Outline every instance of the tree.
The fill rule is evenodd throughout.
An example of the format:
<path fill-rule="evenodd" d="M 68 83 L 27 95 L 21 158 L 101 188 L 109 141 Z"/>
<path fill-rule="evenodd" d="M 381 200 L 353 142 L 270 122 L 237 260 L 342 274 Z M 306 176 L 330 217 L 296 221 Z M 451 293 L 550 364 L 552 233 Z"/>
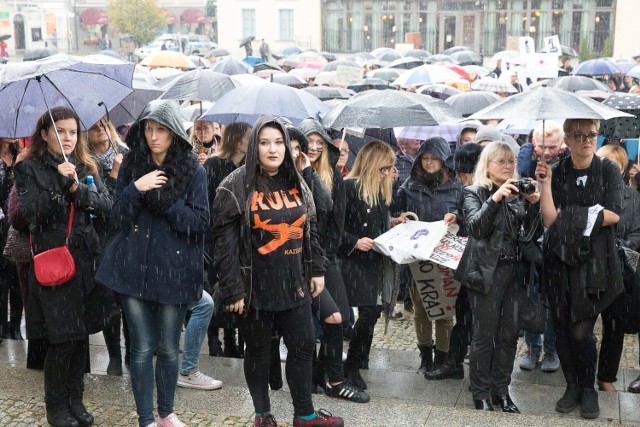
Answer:
<path fill-rule="evenodd" d="M 166 26 L 166 14 L 159 6 L 156 0 L 109 0 L 107 14 L 113 26 L 119 28 L 121 33 L 126 33 L 131 35 L 136 46 L 141 46 L 147 44 L 155 39 L 161 29 Z"/>

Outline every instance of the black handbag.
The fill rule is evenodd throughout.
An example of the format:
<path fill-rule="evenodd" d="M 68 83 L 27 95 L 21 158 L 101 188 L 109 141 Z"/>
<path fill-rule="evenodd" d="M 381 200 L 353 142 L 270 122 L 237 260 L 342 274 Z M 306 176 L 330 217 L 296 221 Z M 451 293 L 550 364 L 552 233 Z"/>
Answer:
<path fill-rule="evenodd" d="M 633 262 L 628 255 L 629 251 L 624 247 L 617 243 L 618 253 L 622 267 L 622 272 L 624 287 L 623 291 L 611 304 L 607 310 L 616 318 L 616 325 L 620 327 L 627 334 L 633 334 L 640 333 L 640 273 L 637 268 L 637 263 L 634 268 Z"/>

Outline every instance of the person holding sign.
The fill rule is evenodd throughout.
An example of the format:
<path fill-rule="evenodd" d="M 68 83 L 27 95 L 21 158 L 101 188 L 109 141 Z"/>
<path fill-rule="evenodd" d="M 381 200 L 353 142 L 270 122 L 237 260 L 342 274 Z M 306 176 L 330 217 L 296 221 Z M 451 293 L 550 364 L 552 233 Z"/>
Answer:
<path fill-rule="evenodd" d="M 542 185 L 541 210 L 544 226 L 550 228 L 543 248 L 544 268 L 542 287 L 549 301 L 556 331 L 556 347 L 567 386 L 564 394 L 556 403 L 556 412 L 569 413 L 579 405 L 583 418 L 597 418 L 599 414 L 598 395 L 594 388 L 597 357 L 594 333 L 595 320 L 615 299 L 623 290 L 622 270 L 615 243 L 615 226 L 620 220 L 624 194 L 624 184 L 618 166 L 610 160 L 595 156 L 599 124 L 597 119 L 569 119 L 564 122 L 565 140 L 572 156 L 562 160 L 552 168 L 544 162 L 538 162 L 536 176 Z"/>
<path fill-rule="evenodd" d="M 397 213 L 408 212 L 415 212 L 421 222 L 432 222 L 444 220 L 445 224 L 455 224 L 461 216 L 462 206 L 462 182 L 456 179 L 455 173 L 444 165 L 445 160 L 451 155 L 449 144 L 442 137 L 432 137 L 423 142 L 418 152 L 409 177 L 402 184 L 394 198 L 392 211 Z M 417 373 L 423 375 L 434 368 L 444 364 L 449 350 L 450 333 L 453 326 L 453 317 L 442 318 L 435 321 L 436 340 L 435 345 L 435 361 L 432 323 L 429 319 L 420 294 L 416 287 L 413 283 L 408 289 L 413 303 L 415 328 L 421 361 Z"/>
<path fill-rule="evenodd" d="M 519 181 L 515 169 L 515 154 L 508 144 L 494 140 L 482 150 L 473 181 L 474 185 L 464 188 L 463 212 L 469 236 L 467 244 L 454 278 L 467 288 L 473 319 L 473 336 L 469 361 L 471 387 L 475 408 L 479 410 L 494 411 L 493 405 L 498 405 L 503 412 L 520 413 L 509 394 L 508 387 L 510 383 L 519 335 L 518 309 L 524 302 L 527 294 L 523 278 L 518 273 L 521 269 L 520 241 L 537 238 L 542 232 L 541 227 L 531 228 L 538 213 L 538 203 L 540 196 L 535 181 Z"/>

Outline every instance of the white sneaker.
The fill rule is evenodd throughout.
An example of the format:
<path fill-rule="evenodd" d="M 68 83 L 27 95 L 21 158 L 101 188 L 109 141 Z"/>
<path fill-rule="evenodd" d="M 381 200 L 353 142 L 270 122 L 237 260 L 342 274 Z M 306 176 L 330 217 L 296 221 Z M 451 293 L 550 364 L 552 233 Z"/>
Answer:
<path fill-rule="evenodd" d="M 193 372 L 188 375 L 179 374 L 178 378 L 177 385 L 181 387 L 205 390 L 213 390 L 222 388 L 223 383 L 208 376 L 204 374 L 198 370 Z"/>
<path fill-rule="evenodd" d="M 172 413 L 166 417 L 162 418 L 162 416 L 157 422 L 158 427 L 188 427 L 188 425 L 179 420 L 176 414 Z"/>

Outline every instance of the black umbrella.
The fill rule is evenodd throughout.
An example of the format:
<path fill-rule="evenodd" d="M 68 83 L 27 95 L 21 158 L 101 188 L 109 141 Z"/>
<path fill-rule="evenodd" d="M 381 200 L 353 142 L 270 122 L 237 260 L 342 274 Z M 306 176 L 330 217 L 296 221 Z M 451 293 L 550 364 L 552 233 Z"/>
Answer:
<path fill-rule="evenodd" d="M 362 69 L 361 64 L 360 66 L 357 62 L 346 60 L 335 60 L 337 61 L 330 62 L 322 67 L 319 71 L 320 72 L 331 71 L 337 71 L 338 67 L 341 66 L 349 67 L 353 68 Z"/>
<path fill-rule="evenodd" d="M 390 52 L 384 53 L 376 57 L 378 60 L 386 62 L 392 62 L 401 58 L 400 54 L 394 51 Z"/>
<path fill-rule="evenodd" d="M 255 36 L 250 36 L 245 38 L 240 42 L 239 47 L 241 47 L 246 46 L 244 45 L 251 43 L 254 39 L 255 41 Z"/>
<path fill-rule="evenodd" d="M 213 56 L 217 57 L 228 56 L 230 55 L 230 52 L 227 50 L 223 48 L 217 48 L 209 51 L 209 56 Z"/>
<path fill-rule="evenodd" d="M 454 53 L 464 51 L 471 51 L 475 52 L 472 47 L 468 46 L 454 46 L 443 51 L 442 54 L 451 56 Z"/>
<path fill-rule="evenodd" d="M 119 53 L 116 52 L 112 50 L 101 50 L 96 53 L 96 54 L 101 55 L 109 56 L 116 59 L 122 59 Z"/>
<path fill-rule="evenodd" d="M 366 78 L 361 80 L 354 82 L 348 85 L 348 89 L 350 89 L 356 92 L 362 92 L 373 89 L 378 90 L 382 90 L 390 88 L 389 81 L 378 78 Z"/>
<path fill-rule="evenodd" d="M 470 91 L 466 92 L 462 92 L 454 95 L 446 99 L 445 102 L 451 106 L 456 111 L 464 117 L 467 117 L 481 110 L 486 107 L 503 99 L 495 93 L 487 91 Z"/>
<path fill-rule="evenodd" d="M 272 74 L 269 79 L 274 83 L 280 84 L 299 89 L 305 88 L 309 85 L 305 80 L 293 74 L 283 73 L 278 74 Z"/>
<path fill-rule="evenodd" d="M 627 117 L 611 119 L 603 122 L 600 131 L 601 134 L 607 137 L 614 137 L 622 139 L 640 138 L 640 96 L 631 94 L 617 92 L 602 103 L 603 104 L 633 115 L 635 117 Z"/>
<path fill-rule="evenodd" d="M 335 54 L 323 51 L 319 53 L 321 55 L 330 62 L 338 60 Z"/>
<path fill-rule="evenodd" d="M 448 55 L 442 54 L 434 54 L 424 59 L 424 62 L 427 64 L 442 63 L 440 62 L 446 63 L 450 63 L 457 64 L 459 63 Z"/>
<path fill-rule="evenodd" d="M 39 48 L 35 49 L 27 50 L 23 56 L 23 61 L 34 61 L 51 56 L 58 53 L 55 49 L 47 48 Z"/>
<path fill-rule="evenodd" d="M 464 51 L 455 52 L 450 55 L 452 59 L 456 61 L 461 65 L 482 65 L 482 57 L 477 53 L 473 51 L 463 50 Z"/>
<path fill-rule="evenodd" d="M 425 50 L 421 49 L 413 49 L 404 53 L 405 58 L 406 57 L 412 57 L 424 60 L 427 57 L 432 55 L 431 53 Z"/>
<path fill-rule="evenodd" d="M 352 90 L 344 89 L 336 87 L 322 86 L 314 86 L 302 89 L 312 94 L 322 101 L 325 101 L 333 99 L 342 99 L 344 100 L 349 99 L 356 93 Z"/>
<path fill-rule="evenodd" d="M 333 108 L 323 117 L 322 122 L 325 127 L 331 127 L 336 129 L 351 127 L 383 129 L 397 127 L 417 125 L 425 126 L 439 124 L 446 122 L 457 122 L 463 118 L 443 101 L 423 95 L 408 92 L 391 90 L 371 90 L 360 93 L 338 106 Z"/>
<path fill-rule="evenodd" d="M 115 127 L 133 122 L 140 114 L 149 102 L 158 98 L 163 93 L 162 89 L 154 85 L 147 83 L 133 80 L 132 88 L 133 92 L 129 95 L 109 112 L 109 119 Z"/>
<path fill-rule="evenodd" d="M 443 100 L 447 99 L 454 95 L 462 93 L 460 90 L 448 85 L 444 84 L 433 84 L 431 85 L 424 86 L 418 89 L 418 93 L 421 93 L 436 98 Z"/>
<path fill-rule="evenodd" d="M 5 34 L 0 36 L 0 41 L 8 40 L 8 39 L 12 37 L 10 34 Z"/>
<path fill-rule="evenodd" d="M 365 52 L 360 52 L 352 55 L 346 58 L 346 60 L 355 62 L 361 65 L 361 66 L 367 64 L 368 61 L 375 59 L 375 57 L 369 53 Z"/>
<path fill-rule="evenodd" d="M 275 64 L 270 63 L 266 62 L 256 64 L 253 68 L 253 72 L 255 73 L 259 71 L 266 70 L 272 70 L 283 71 L 281 67 Z"/>
<path fill-rule="evenodd" d="M 611 92 L 607 85 L 590 77 L 578 75 L 571 75 L 552 79 L 546 82 L 547 86 L 571 92 L 575 92 L 585 90 L 590 91 L 597 90 L 607 92 Z"/>
<path fill-rule="evenodd" d="M 424 65 L 424 61 L 418 58 L 410 57 L 403 57 L 394 61 L 388 65 L 388 68 L 403 69 L 412 69 L 422 65 Z"/>
<path fill-rule="evenodd" d="M 229 75 L 217 72 L 210 69 L 197 69 L 180 74 L 172 78 L 166 79 L 156 85 L 165 91 L 160 98 L 163 99 L 170 99 L 194 101 L 216 101 L 228 92 L 232 90 L 237 86 Z"/>

